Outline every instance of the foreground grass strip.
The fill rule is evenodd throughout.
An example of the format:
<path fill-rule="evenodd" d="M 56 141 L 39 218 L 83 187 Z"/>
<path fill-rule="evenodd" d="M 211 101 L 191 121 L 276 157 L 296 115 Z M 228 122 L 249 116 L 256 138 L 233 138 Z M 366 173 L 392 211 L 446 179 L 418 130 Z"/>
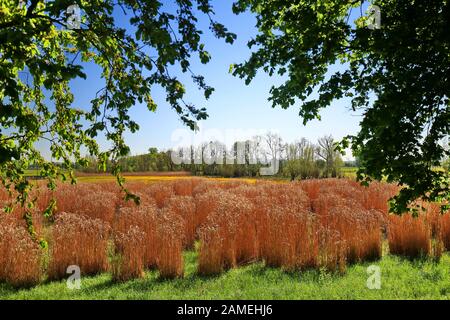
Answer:
<path fill-rule="evenodd" d="M 4 284 L 0 284 L 0 299 L 295 299 L 450 299 L 450 255 L 446 253 L 438 264 L 430 261 L 412 261 L 388 255 L 377 262 L 351 265 L 343 277 L 318 270 L 290 273 L 286 273 L 279 269 L 269 268 L 260 263 L 234 269 L 215 277 L 203 277 L 196 274 L 197 258 L 196 252 L 185 252 L 185 279 L 161 280 L 156 272 L 147 272 L 145 278 L 119 283 L 112 282 L 110 273 L 82 279 L 82 288 L 78 290 L 69 290 L 64 281 L 46 283 L 30 289 L 14 289 Z M 367 269 L 372 264 L 381 267 L 381 290 L 371 290 L 366 287 Z"/>

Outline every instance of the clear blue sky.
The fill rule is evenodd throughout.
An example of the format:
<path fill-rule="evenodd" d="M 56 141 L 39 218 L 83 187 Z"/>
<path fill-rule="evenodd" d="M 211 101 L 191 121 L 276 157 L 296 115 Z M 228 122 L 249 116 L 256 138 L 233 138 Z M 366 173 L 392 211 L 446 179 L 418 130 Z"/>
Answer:
<path fill-rule="evenodd" d="M 274 84 L 281 83 L 282 79 L 269 76 L 261 72 L 248 87 L 244 81 L 228 73 L 230 64 L 242 62 L 249 57 L 250 51 L 246 44 L 256 33 L 256 18 L 250 13 L 235 16 L 231 10 L 232 1 L 213 1 L 217 20 L 223 23 L 233 32 L 237 34 L 237 40 L 233 45 L 227 44 L 222 40 L 216 39 L 209 30 L 206 19 L 200 19 L 200 23 L 205 33 L 204 41 L 207 49 L 213 57 L 209 64 L 203 66 L 195 57 L 192 67 L 195 73 L 204 75 L 208 84 L 217 89 L 207 102 L 192 82 L 189 75 L 178 74 L 185 84 L 187 89 L 186 101 L 193 103 L 199 107 L 206 106 L 210 117 L 199 125 L 204 129 L 217 129 L 222 130 L 233 129 L 275 130 L 288 142 L 304 137 L 314 142 L 321 136 L 331 134 L 337 139 L 358 132 L 361 117 L 349 110 L 349 100 L 335 101 L 332 106 L 321 113 L 322 121 L 315 120 L 304 126 L 298 114 L 299 104 L 287 110 L 273 108 L 268 100 L 270 87 Z M 131 109 L 131 116 L 141 125 L 138 133 L 126 135 L 126 141 L 131 148 L 132 154 L 145 153 L 152 145 L 164 150 L 174 146 L 171 136 L 175 130 L 183 127 L 175 111 L 166 103 L 163 90 L 156 87 L 152 96 L 158 105 L 158 110 L 154 113 L 148 111 L 144 105 L 137 105 Z M 104 86 L 104 80 L 99 78 L 100 70 L 96 65 L 86 66 L 87 80 L 77 80 L 73 82 L 72 89 L 76 98 L 75 107 L 86 108 L 98 89 Z M 101 145 L 107 146 L 104 140 L 100 139 Z"/>

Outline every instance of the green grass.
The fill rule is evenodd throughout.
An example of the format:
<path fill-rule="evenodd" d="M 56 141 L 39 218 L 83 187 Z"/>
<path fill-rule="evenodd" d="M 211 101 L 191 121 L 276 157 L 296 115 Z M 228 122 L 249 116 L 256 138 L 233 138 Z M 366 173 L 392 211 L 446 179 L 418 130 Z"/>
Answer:
<path fill-rule="evenodd" d="M 26 169 L 25 171 L 24 169 L 24 174 L 26 177 L 31 176 L 39 176 L 40 174 L 40 170 L 36 169 Z"/>
<path fill-rule="evenodd" d="M 344 276 L 314 270 L 302 272 L 288 273 L 278 269 L 265 267 L 261 262 L 231 270 L 215 277 L 201 277 L 195 273 L 197 257 L 195 252 L 185 253 L 186 273 L 184 279 L 168 280 L 160 280 L 156 272 L 147 272 L 145 278 L 121 283 L 113 283 L 109 274 L 82 278 L 82 288 L 78 290 L 68 290 L 65 281 L 46 283 L 30 289 L 14 289 L 4 284 L 0 284 L 0 299 L 450 299 L 450 254 L 444 255 L 440 263 L 434 263 L 430 261 L 410 261 L 387 255 L 382 260 L 372 263 L 381 267 L 381 290 L 370 290 L 365 286 L 368 277 L 367 268 L 371 263 L 358 264 L 349 267 Z"/>
<path fill-rule="evenodd" d="M 340 169 L 343 176 L 347 178 L 354 179 L 356 179 L 356 175 L 358 168 L 356 167 L 341 167 Z"/>

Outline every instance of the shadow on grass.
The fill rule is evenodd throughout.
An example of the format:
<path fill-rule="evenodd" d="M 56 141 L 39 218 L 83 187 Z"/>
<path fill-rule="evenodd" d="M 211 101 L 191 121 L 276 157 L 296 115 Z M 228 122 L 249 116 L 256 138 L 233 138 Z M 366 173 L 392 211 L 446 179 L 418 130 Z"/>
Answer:
<path fill-rule="evenodd" d="M 109 277 L 106 281 L 89 286 L 90 290 L 98 291 L 112 289 L 118 287 L 128 290 L 138 291 L 144 292 L 166 286 L 169 286 L 175 289 L 183 289 L 187 290 L 208 282 L 212 282 L 224 277 L 227 273 L 227 271 L 217 275 L 201 275 L 196 272 L 185 274 L 185 276 L 181 278 L 169 279 L 160 277 L 157 271 L 146 271 L 144 277 L 142 278 L 130 280 L 123 282 L 118 282 Z"/>
<path fill-rule="evenodd" d="M 111 274 L 103 274 L 99 276 L 83 277 L 82 292 L 86 295 L 100 293 L 104 296 L 108 296 L 107 290 L 113 295 L 118 291 L 125 292 L 129 290 L 140 294 L 154 290 L 166 292 L 174 291 L 174 294 L 179 295 L 184 292 L 189 292 L 190 297 L 198 291 L 222 288 L 222 285 L 230 283 L 238 288 L 254 281 L 257 286 L 266 287 L 267 283 L 273 286 L 284 283 L 301 282 L 311 284 L 318 284 L 318 290 L 332 282 L 346 279 L 347 274 L 354 278 L 366 275 L 366 268 L 372 264 L 381 265 L 386 271 L 385 276 L 397 278 L 397 273 L 404 272 L 413 272 L 414 276 L 427 281 L 439 282 L 446 278 L 450 271 L 447 263 L 450 259 L 449 254 L 443 255 L 444 263 L 435 266 L 433 259 L 409 259 L 405 257 L 390 255 L 384 256 L 382 260 L 353 264 L 348 266 L 347 273 L 343 275 L 336 273 L 329 272 L 323 269 L 308 269 L 300 271 L 289 271 L 276 267 L 267 266 L 262 262 L 255 262 L 239 266 L 216 275 L 205 276 L 197 273 L 198 261 L 196 252 L 185 252 L 185 278 L 169 279 L 160 278 L 157 270 L 147 270 L 143 278 L 131 280 L 124 282 L 116 282 L 112 280 Z M 65 280 L 44 283 L 31 289 L 15 288 L 8 284 L 0 283 L 0 299 L 7 299 L 14 296 L 17 292 L 22 292 L 26 295 L 36 287 L 44 286 L 43 291 L 36 294 L 41 294 L 47 290 L 61 291 L 65 297 Z M 441 295 L 447 294 L 450 288 L 441 289 Z"/>

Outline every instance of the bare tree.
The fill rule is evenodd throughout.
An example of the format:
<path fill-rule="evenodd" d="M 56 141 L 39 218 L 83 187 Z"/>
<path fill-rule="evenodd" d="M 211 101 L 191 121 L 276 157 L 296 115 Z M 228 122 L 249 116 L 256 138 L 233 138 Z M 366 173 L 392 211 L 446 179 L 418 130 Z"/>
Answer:
<path fill-rule="evenodd" d="M 285 146 L 281 137 L 277 133 L 268 132 L 264 137 L 265 144 L 267 145 L 267 154 L 269 159 L 270 167 L 266 171 L 265 175 L 273 175 L 279 172 L 279 161 L 282 157 L 282 154 L 285 149 Z"/>
<path fill-rule="evenodd" d="M 280 159 L 283 151 L 285 150 L 285 146 L 282 139 L 278 134 L 270 132 L 269 132 L 264 136 L 264 140 L 267 146 L 267 152 L 270 159 L 270 160 L 274 160 L 276 161 Z"/>
<path fill-rule="evenodd" d="M 333 137 L 330 135 L 318 138 L 318 145 L 316 149 L 316 153 L 318 157 L 324 160 L 326 165 L 326 176 L 328 176 L 332 173 L 338 159 L 340 159 L 339 153 L 335 149 L 335 143 Z"/>

